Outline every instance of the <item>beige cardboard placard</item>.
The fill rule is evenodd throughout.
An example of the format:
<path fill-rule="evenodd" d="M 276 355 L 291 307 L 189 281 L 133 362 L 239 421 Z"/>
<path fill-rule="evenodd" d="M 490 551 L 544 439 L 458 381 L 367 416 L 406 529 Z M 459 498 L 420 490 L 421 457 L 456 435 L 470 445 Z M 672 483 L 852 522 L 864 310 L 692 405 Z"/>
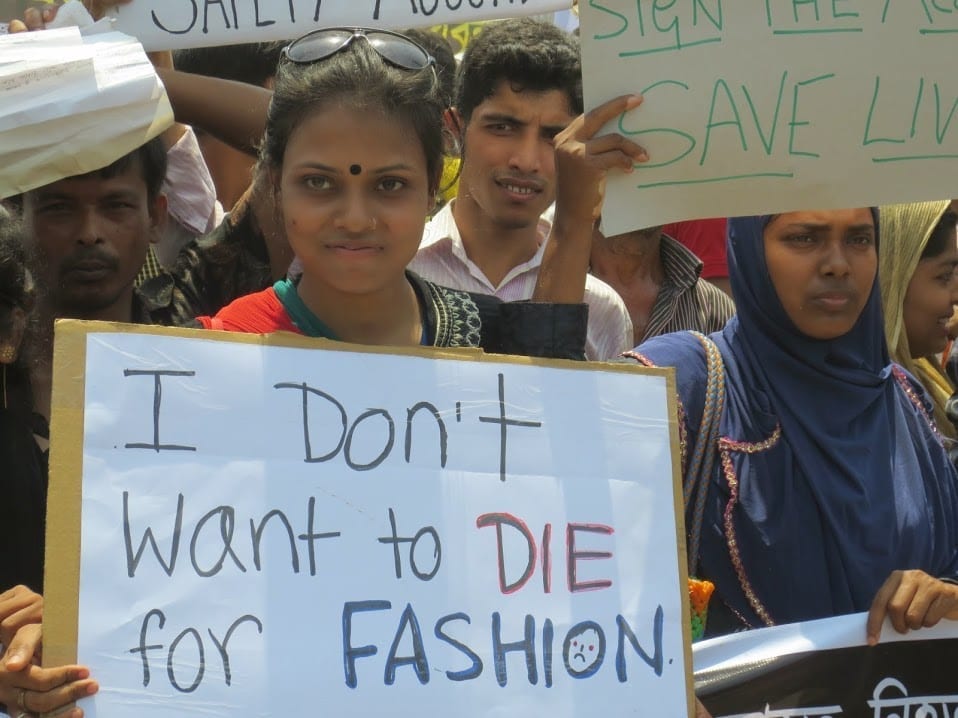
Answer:
<path fill-rule="evenodd" d="M 650 159 L 629 174 L 614 172 L 608 182 L 603 224 L 606 235 L 687 219 L 773 213 L 802 209 L 857 207 L 958 196 L 958 80 L 953 65 L 958 16 L 954 3 L 897 0 L 590 0 L 580 2 L 585 97 L 587 109 L 622 94 L 643 93 L 645 102 L 605 128 L 622 133 L 647 149 Z"/>
<path fill-rule="evenodd" d="M 259 336 L 61 320 L 56 328 L 44 660 L 88 664 L 102 689 L 82 706 L 90 717 L 299 714 L 320 703 L 331 715 L 551 715 L 578 716 L 586 707 L 613 716 L 655 705 L 656 715 L 692 715 L 689 616 L 673 370 L 488 355 L 478 351 L 370 348 L 287 335 Z"/>

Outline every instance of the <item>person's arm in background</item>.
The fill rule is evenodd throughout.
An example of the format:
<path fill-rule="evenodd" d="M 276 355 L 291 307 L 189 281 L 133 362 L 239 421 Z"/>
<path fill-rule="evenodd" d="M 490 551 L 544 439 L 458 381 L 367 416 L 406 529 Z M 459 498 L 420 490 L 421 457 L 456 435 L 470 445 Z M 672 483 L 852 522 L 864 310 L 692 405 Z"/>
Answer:
<path fill-rule="evenodd" d="M 175 146 L 189 129 L 188 125 L 178 119 L 175 123 L 163 133 L 163 138 L 165 146 L 169 149 Z M 172 53 L 169 51 L 157 52 L 147 53 L 148 57 L 159 75 L 162 70 L 172 70 L 173 64 Z"/>
<path fill-rule="evenodd" d="M 265 129 L 267 113 L 272 94 L 270 90 L 244 83 L 190 74 L 173 69 L 157 68 L 157 72 L 166 87 L 177 121 L 201 128 L 240 151 L 255 155 Z"/>

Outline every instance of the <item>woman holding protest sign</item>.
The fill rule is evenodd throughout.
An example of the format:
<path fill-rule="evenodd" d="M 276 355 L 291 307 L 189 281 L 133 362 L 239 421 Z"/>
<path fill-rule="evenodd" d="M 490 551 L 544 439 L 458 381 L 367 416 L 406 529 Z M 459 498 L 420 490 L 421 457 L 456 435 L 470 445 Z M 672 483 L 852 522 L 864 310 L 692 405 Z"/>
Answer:
<path fill-rule="evenodd" d="M 42 590 L 45 497 L 46 493 L 46 458 L 34 439 L 34 420 L 26 342 L 29 322 L 34 301 L 34 283 L 26 266 L 23 225 L 0 209 L 0 468 L 0 525 L 4 526 L 8 534 L 0 555 L 0 593 L 22 583 L 37 591 Z"/>
<path fill-rule="evenodd" d="M 45 457 L 34 439 L 33 411 L 27 360 L 29 347 L 25 346 L 34 294 L 32 277 L 26 267 L 21 224 L 0 208 L 0 496 L 0 523 L 5 533 L 0 558 L 0 708 L 16 716 L 51 710 L 97 691 L 87 669 L 76 666 L 43 669 L 33 662 L 39 655 L 43 598 L 37 593 L 42 587 L 46 482 Z M 82 710 L 67 714 L 74 718 L 82 717 Z"/>
<path fill-rule="evenodd" d="M 480 346 L 493 350 L 578 358 L 583 354 L 587 309 L 581 302 L 584 282 L 565 281 L 571 273 L 583 278 L 588 255 L 575 251 L 581 242 L 564 242 L 573 233 L 590 242 L 593 215 L 599 202 L 598 194 L 576 191 L 557 210 L 557 230 L 540 274 L 540 302 L 504 305 L 495 300 L 437 287 L 405 272 L 405 267 L 418 247 L 442 168 L 444 105 L 429 55 L 402 35 L 380 31 L 349 29 L 317 31 L 291 45 L 281 66 L 263 150 L 263 164 L 269 174 L 276 210 L 304 267 L 303 278 L 236 302 L 206 324 L 239 331 L 268 332 L 283 329 L 368 344 L 451 346 Z M 84 668 L 73 666 L 43 672 L 30 662 L 39 646 L 40 624 L 31 621 L 12 636 L 0 670 L 0 700 L 18 715 L 50 710 L 97 690 Z M 613 166 L 628 168 L 645 153 L 623 138 L 603 138 L 596 147 L 585 144 L 606 120 L 639 102 L 634 96 L 611 101 L 596 114 L 578 119 L 560 139 L 564 161 L 577 179 L 596 178 Z M 563 234 L 561 222 L 572 228 Z"/>
<path fill-rule="evenodd" d="M 717 584 L 710 608 L 708 634 L 714 634 L 868 610 L 867 639 L 876 643 L 886 615 L 900 632 L 958 617 L 958 588 L 952 580 L 958 570 L 958 479 L 935 427 L 920 384 L 890 361 L 885 343 L 878 283 L 878 222 L 874 209 L 799 212 L 732 219 L 729 224 L 730 275 L 738 313 L 721 332 L 707 338 L 686 333 L 653 339 L 639 347 L 635 356 L 643 362 L 676 367 L 685 429 L 686 510 L 691 568 Z"/>
<path fill-rule="evenodd" d="M 885 319 L 885 332 L 892 359 L 921 381 L 932 402 L 934 419 L 940 432 L 948 439 L 957 439 L 955 428 L 945 412 L 946 405 L 955 390 L 934 356 L 943 352 L 948 340 L 948 323 L 958 302 L 958 280 L 955 270 L 958 265 L 958 236 L 955 231 L 958 220 L 958 202 L 938 201 L 883 206 L 879 209 L 882 232 L 879 274 Z"/>
<path fill-rule="evenodd" d="M 333 28 L 311 32 L 288 46 L 279 65 L 260 161 L 271 176 L 276 208 L 290 244 L 304 269 L 300 281 L 281 280 L 268 290 L 239 299 L 213 316 L 198 319 L 204 327 L 258 333 L 284 330 L 363 344 L 447 346 L 480 346 L 491 351 L 581 359 L 587 309 L 581 304 L 583 283 L 565 279 L 584 270 L 588 258 L 579 257 L 579 242 L 564 242 L 563 231 L 586 233 L 600 200 L 596 194 L 573 192 L 557 208 L 556 232 L 546 253 L 534 302 L 506 304 L 492 298 L 443 288 L 405 271 L 418 248 L 427 216 L 435 203 L 443 164 L 445 103 L 431 58 L 422 47 L 400 34 L 376 30 Z M 568 178 L 597 175 L 614 166 L 627 170 L 646 155 L 640 147 L 618 136 L 591 139 L 604 122 L 640 102 L 637 97 L 620 97 L 573 123 L 556 141 L 558 161 L 569 165 Z"/>

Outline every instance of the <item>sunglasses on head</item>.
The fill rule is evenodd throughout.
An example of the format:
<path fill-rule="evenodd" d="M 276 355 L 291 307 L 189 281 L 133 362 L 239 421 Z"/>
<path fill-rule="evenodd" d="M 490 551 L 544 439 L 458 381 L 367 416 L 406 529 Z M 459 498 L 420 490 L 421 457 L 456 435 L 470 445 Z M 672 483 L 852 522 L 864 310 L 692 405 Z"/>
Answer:
<path fill-rule="evenodd" d="M 324 60 L 347 48 L 355 39 L 362 38 L 388 63 L 400 68 L 410 70 L 422 70 L 435 64 L 435 60 L 422 46 L 403 35 L 386 30 L 376 30 L 360 28 L 336 27 L 315 30 L 294 41 L 283 50 L 283 55 L 292 62 L 302 64 Z"/>

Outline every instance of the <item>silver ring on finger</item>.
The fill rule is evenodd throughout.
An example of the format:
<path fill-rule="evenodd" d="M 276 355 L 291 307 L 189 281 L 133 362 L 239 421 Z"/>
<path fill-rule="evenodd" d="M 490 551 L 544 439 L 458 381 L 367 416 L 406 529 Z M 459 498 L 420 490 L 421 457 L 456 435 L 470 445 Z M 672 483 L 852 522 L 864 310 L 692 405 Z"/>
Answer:
<path fill-rule="evenodd" d="M 17 699 L 17 705 L 21 711 L 17 714 L 16 718 L 32 718 L 32 715 L 26 705 L 26 699 L 27 689 L 22 688 L 18 690 Z"/>

